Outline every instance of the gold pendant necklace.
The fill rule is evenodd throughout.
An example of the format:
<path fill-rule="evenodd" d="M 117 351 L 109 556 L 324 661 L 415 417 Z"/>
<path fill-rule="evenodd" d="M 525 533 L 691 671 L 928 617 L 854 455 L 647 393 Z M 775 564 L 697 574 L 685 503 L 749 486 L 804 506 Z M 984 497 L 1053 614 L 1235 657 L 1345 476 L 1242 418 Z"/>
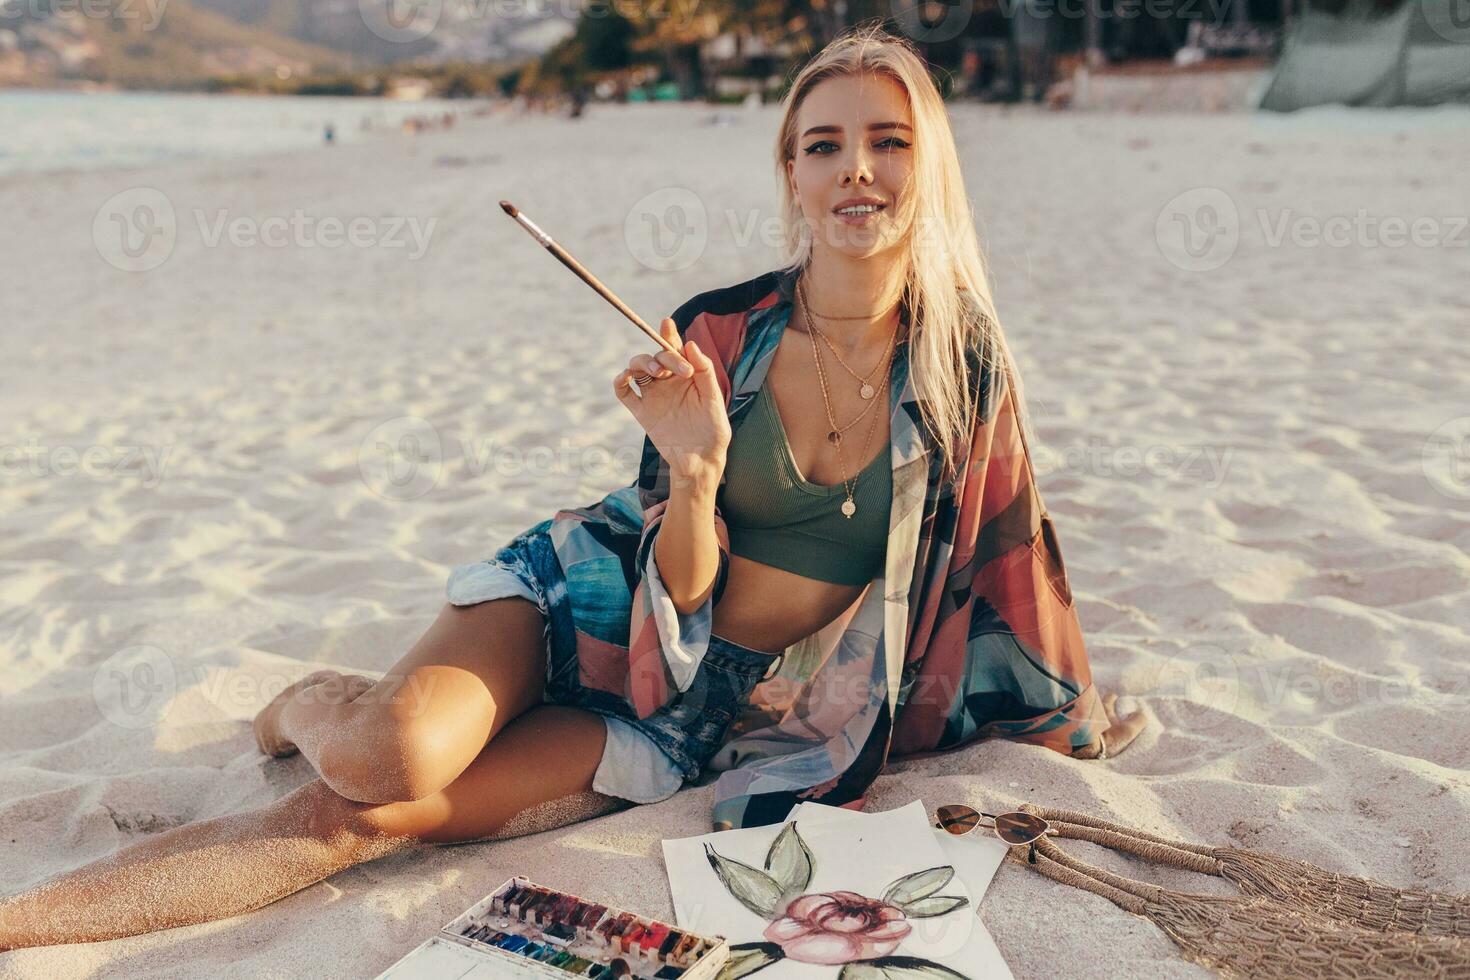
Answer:
<path fill-rule="evenodd" d="M 896 328 L 890 336 L 887 350 L 877 366 L 865 375 L 860 375 L 850 367 L 835 346 L 815 325 L 815 319 L 823 319 L 810 306 L 807 300 L 803 279 L 799 279 L 797 283 L 803 309 L 807 316 L 808 329 L 817 334 L 847 372 L 860 383 L 859 394 L 865 400 L 871 400 L 877 392 L 869 380 L 878 370 L 886 364 L 891 353 L 898 332 Z M 851 317 L 850 319 L 860 319 L 860 317 Z"/>
<path fill-rule="evenodd" d="M 836 447 L 842 474 L 842 481 L 846 498 L 839 509 L 848 520 L 856 513 L 856 505 L 853 498 L 853 488 L 856 478 L 850 483 L 846 471 L 845 461 L 840 447 L 841 435 L 832 412 L 825 372 L 815 340 L 809 329 L 808 334 L 811 345 L 820 387 L 829 424 L 833 427 L 828 436 L 829 441 Z M 870 443 L 878 416 L 876 411 L 869 423 L 860 458 L 865 458 L 867 448 Z M 843 429 L 848 428 L 865 414 L 875 405 L 877 401 L 870 401 L 861 413 Z M 886 387 L 887 381 L 886 375 L 878 388 Z"/>
<path fill-rule="evenodd" d="M 835 422 L 829 407 L 828 412 L 829 423 L 831 427 L 827 435 L 827 441 L 834 446 L 839 446 L 846 430 L 857 424 L 878 402 L 869 399 L 864 408 L 847 423 L 840 426 Z M 800 297 L 801 301 L 801 309 L 806 321 L 808 337 L 813 346 L 814 359 L 817 363 L 819 374 L 825 374 L 815 347 L 815 340 L 812 335 L 810 320 L 803 293 Z M 886 383 L 887 373 L 884 377 Z"/>

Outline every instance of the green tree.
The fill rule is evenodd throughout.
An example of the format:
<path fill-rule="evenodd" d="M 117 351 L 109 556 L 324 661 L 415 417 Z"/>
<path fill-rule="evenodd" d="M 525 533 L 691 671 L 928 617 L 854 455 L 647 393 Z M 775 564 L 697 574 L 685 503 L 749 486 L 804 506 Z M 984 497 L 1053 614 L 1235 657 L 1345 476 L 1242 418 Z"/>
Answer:
<path fill-rule="evenodd" d="M 582 11 L 573 37 L 580 43 L 588 68 L 594 71 L 615 71 L 629 67 L 633 62 L 632 43 L 637 33 L 635 25 L 612 5 L 603 9 Z"/>

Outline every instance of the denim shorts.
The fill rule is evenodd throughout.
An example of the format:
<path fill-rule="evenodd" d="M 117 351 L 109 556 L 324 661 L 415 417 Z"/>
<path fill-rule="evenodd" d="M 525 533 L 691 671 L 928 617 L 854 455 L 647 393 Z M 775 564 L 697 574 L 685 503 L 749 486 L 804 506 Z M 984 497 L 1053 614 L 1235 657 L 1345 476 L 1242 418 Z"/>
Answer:
<path fill-rule="evenodd" d="M 638 802 L 653 802 L 674 794 L 684 782 L 697 781 L 709 759 L 717 752 L 757 684 L 780 664 L 781 654 L 753 649 L 713 633 L 697 672 L 687 691 L 673 690 L 670 700 L 648 717 L 639 719 L 629 699 L 605 690 L 581 685 L 575 629 L 565 578 L 548 533 L 549 519 L 523 531 L 489 560 L 454 567 L 445 586 L 448 600 L 459 606 L 508 595 L 520 595 L 535 602 L 544 615 L 548 655 L 544 702 L 575 706 L 604 716 L 608 729 L 607 744 L 593 789 Z"/>

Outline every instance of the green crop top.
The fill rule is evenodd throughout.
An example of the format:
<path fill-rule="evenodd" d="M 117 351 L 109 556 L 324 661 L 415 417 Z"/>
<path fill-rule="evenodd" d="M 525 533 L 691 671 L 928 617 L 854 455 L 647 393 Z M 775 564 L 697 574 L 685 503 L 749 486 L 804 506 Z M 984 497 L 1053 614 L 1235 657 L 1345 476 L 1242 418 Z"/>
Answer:
<path fill-rule="evenodd" d="M 821 485 L 802 479 L 769 387 L 763 384 L 755 400 L 729 442 L 720 509 L 728 530 L 731 553 L 822 581 L 848 585 L 863 585 L 882 572 L 886 552 L 892 484 L 891 452 L 882 452 L 858 474 L 852 493 L 857 510 L 850 519 L 839 511 L 847 493 L 843 484 Z"/>

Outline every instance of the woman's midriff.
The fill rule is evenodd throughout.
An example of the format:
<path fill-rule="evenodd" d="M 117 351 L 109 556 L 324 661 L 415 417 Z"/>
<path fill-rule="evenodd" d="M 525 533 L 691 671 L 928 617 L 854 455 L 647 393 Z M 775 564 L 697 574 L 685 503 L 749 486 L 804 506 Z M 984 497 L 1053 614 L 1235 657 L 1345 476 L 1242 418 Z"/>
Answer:
<path fill-rule="evenodd" d="M 820 581 L 736 555 L 731 553 L 725 588 L 720 603 L 714 607 L 711 630 L 718 635 L 753 649 L 777 652 L 821 629 L 850 607 L 867 585 L 845 585 Z"/>

